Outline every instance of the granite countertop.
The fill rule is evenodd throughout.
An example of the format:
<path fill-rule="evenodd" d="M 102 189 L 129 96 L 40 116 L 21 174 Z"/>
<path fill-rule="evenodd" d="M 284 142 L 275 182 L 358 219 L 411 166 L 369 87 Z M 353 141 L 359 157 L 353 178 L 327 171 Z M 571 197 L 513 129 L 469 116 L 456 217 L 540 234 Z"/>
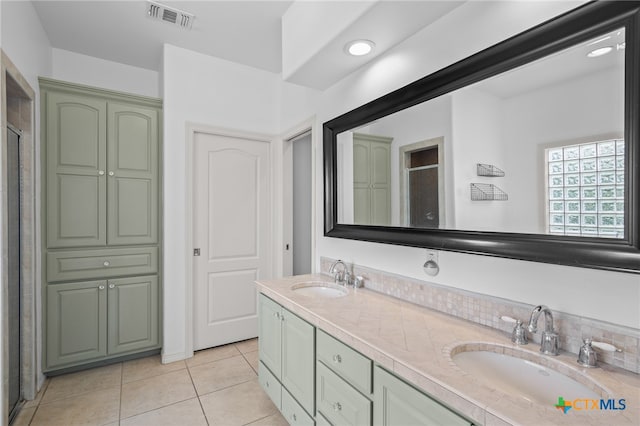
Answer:
<path fill-rule="evenodd" d="M 259 291 L 307 321 L 357 350 L 385 368 L 418 387 L 455 411 L 479 424 L 490 425 L 521 424 L 640 425 L 640 378 L 637 374 L 603 364 L 593 369 L 582 368 L 576 362 L 577 354 L 563 352 L 557 357 L 539 356 L 539 345 L 534 343 L 523 346 L 514 345 L 506 333 L 393 298 L 367 289 L 348 289 L 347 296 L 336 298 L 315 298 L 298 294 L 290 289 L 293 284 L 306 281 L 331 281 L 330 276 L 314 274 L 270 280 L 260 280 L 256 282 Z M 602 389 L 593 389 L 605 399 L 625 399 L 626 410 L 570 410 L 565 414 L 551 403 L 547 406 L 532 402 L 518 395 L 508 394 L 461 370 L 451 359 L 452 354 L 465 348 L 510 353 L 552 367 L 587 385 L 589 377 L 600 385 Z M 556 401 L 558 396 L 553 389 L 549 389 L 550 401 Z"/>

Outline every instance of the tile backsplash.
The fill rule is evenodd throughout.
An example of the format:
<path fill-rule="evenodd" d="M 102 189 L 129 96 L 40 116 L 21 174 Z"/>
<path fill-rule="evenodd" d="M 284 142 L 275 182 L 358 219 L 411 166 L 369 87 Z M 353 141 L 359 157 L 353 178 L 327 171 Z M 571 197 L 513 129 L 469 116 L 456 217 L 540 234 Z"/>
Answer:
<path fill-rule="evenodd" d="M 502 315 L 520 319 L 526 323 L 534 306 L 514 301 L 458 289 L 357 265 L 352 265 L 354 274 L 364 277 L 365 288 L 473 322 L 510 333 L 514 324 L 501 320 Z M 553 311 L 554 326 L 560 337 L 560 346 L 562 350 L 577 354 L 582 342 L 582 337 L 591 337 L 595 340 L 611 344 L 623 350 L 620 352 L 610 352 L 598 351 L 599 362 L 616 366 L 640 374 L 640 330 L 561 312 Z M 321 272 L 327 274 L 334 259 L 321 257 Z M 529 333 L 530 341 L 540 343 L 540 332 L 533 335 Z"/>

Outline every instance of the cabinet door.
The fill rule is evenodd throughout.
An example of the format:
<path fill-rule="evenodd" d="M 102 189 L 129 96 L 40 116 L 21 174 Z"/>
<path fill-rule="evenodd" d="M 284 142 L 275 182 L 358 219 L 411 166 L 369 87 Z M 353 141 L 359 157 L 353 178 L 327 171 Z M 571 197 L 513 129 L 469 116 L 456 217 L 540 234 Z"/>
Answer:
<path fill-rule="evenodd" d="M 369 150 L 370 146 L 368 142 L 361 141 L 354 137 L 353 144 L 353 175 L 354 221 L 355 224 L 371 224 L 372 219 L 371 204 L 370 158 Z"/>
<path fill-rule="evenodd" d="M 390 147 L 388 143 L 378 142 L 371 142 L 370 153 L 370 161 L 371 203 L 371 224 L 376 225 L 389 225 L 391 221 L 390 184 Z"/>
<path fill-rule="evenodd" d="M 314 369 L 315 339 L 313 326 L 283 308 L 284 320 L 282 326 L 282 371 L 281 380 L 283 385 L 308 413 L 315 413 L 314 382 L 315 373 Z"/>
<path fill-rule="evenodd" d="M 433 426 L 444 425 L 464 425 L 469 426 L 470 422 L 466 420 L 421 392 L 380 368 L 376 367 L 374 373 L 374 426 L 412 425 Z"/>
<path fill-rule="evenodd" d="M 107 352 L 107 308 L 106 281 L 89 281 L 83 282 L 48 285 L 46 305 L 47 309 L 46 335 L 47 368 L 67 364 L 72 364 L 105 356 Z"/>
<path fill-rule="evenodd" d="M 90 246 L 101 246 L 106 244 L 106 106 L 106 102 L 77 95 L 53 92 L 46 92 L 46 130 L 47 186 L 47 246 L 51 248 Z"/>
<path fill-rule="evenodd" d="M 158 110 L 110 102 L 108 106 L 108 163 L 108 216 L 108 244 L 151 244 L 157 242 L 158 222 Z"/>
<path fill-rule="evenodd" d="M 113 354 L 154 347 L 159 344 L 158 287 L 157 276 L 146 276 L 131 278 L 108 280 L 108 348 L 109 354 Z"/>
<path fill-rule="evenodd" d="M 282 352 L 281 345 L 281 334 L 282 324 L 281 326 L 282 309 L 279 305 L 260 293 L 259 300 L 259 358 L 271 371 L 279 380 L 281 376 L 281 356 Z"/>

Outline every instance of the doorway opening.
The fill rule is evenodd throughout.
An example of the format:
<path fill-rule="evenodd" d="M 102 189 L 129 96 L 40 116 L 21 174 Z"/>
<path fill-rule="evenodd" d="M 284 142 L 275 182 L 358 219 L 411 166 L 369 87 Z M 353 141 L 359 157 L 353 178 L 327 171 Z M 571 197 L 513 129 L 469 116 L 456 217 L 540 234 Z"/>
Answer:
<path fill-rule="evenodd" d="M 7 142 L 6 147 L 7 157 L 7 208 L 8 252 L 8 271 L 7 297 L 8 303 L 7 320 L 9 335 L 8 350 L 8 398 L 9 420 L 11 421 L 19 410 L 19 404 L 22 400 L 21 377 L 21 298 L 20 256 L 21 252 L 20 242 L 21 236 L 20 202 L 21 194 L 20 163 L 20 139 L 22 132 L 8 123 L 7 128 Z"/>
<path fill-rule="evenodd" d="M 311 127 L 305 127 L 284 140 L 283 153 L 284 151 L 283 184 L 284 205 L 283 214 L 283 236 L 284 244 L 283 267 L 283 276 L 299 275 L 312 273 L 314 269 L 313 265 L 314 215 L 313 207 L 314 187 L 314 147 Z"/>
<path fill-rule="evenodd" d="M 436 138 L 400 147 L 401 216 L 402 226 L 422 228 L 442 228 L 444 224 L 444 159 L 443 138 Z"/>
<path fill-rule="evenodd" d="M 293 178 L 292 182 L 293 188 L 292 195 L 293 219 L 292 224 L 293 228 L 292 241 L 292 275 L 311 274 L 311 240 L 312 228 L 311 193 L 312 177 L 311 158 L 312 146 L 311 131 L 307 133 L 291 141 L 293 153 Z"/>

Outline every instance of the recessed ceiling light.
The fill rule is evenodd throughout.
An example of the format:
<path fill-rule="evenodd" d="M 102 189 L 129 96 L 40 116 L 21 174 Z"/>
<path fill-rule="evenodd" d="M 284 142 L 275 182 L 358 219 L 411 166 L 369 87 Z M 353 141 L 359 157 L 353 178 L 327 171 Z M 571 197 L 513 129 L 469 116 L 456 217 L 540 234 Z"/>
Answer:
<path fill-rule="evenodd" d="M 607 47 L 604 47 L 593 50 L 586 55 L 591 58 L 602 56 L 612 51 L 614 47 L 609 46 L 605 46 Z"/>
<path fill-rule="evenodd" d="M 369 40 L 355 40 L 350 42 L 345 45 L 345 51 L 349 54 L 353 56 L 361 56 L 366 55 L 371 52 L 375 45 L 376 44 Z"/>

